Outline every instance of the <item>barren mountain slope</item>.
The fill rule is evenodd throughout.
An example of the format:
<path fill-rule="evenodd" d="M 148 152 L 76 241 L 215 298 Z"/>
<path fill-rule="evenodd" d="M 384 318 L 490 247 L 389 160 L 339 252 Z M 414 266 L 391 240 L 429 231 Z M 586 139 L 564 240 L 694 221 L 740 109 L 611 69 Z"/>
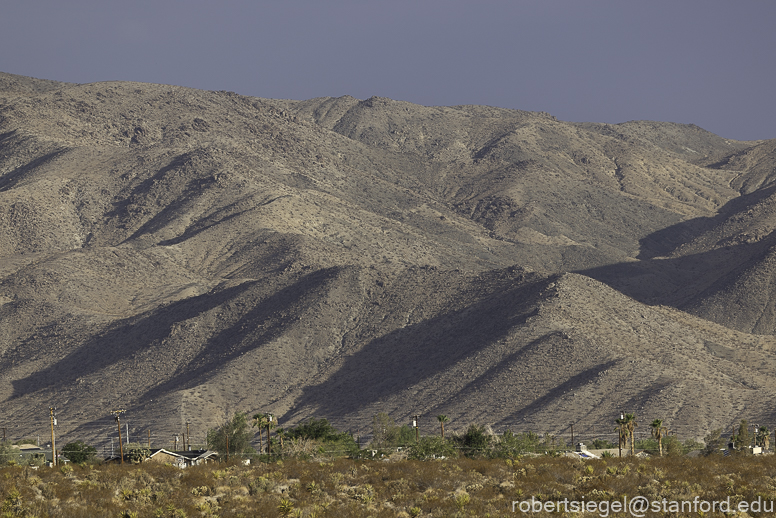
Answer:
<path fill-rule="evenodd" d="M 615 132 L 590 131 L 582 126 L 558 121 L 547 114 L 471 106 L 449 107 L 423 107 L 376 97 L 361 102 L 349 97 L 298 102 L 274 101 L 304 120 L 310 120 L 384 152 L 382 163 L 390 163 L 399 151 L 403 160 L 418 163 L 411 171 L 438 196 L 462 214 L 490 229 L 500 239 L 523 244 L 554 244 L 564 257 L 555 260 L 549 269 L 574 269 L 631 258 L 639 253 L 639 239 L 691 216 L 709 216 L 738 193 L 726 186 L 736 174 L 725 170 L 701 168 L 645 139 L 637 139 Z M 709 141 L 701 148 L 708 152 L 716 143 L 717 155 L 744 148 L 743 143 L 708 138 L 709 133 L 687 125 L 683 132 L 693 135 L 700 132 Z M 668 126 L 674 134 L 682 131 L 674 126 Z"/>
<path fill-rule="evenodd" d="M 624 293 L 646 302 L 670 305 L 737 330 L 761 334 L 776 334 L 776 314 L 773 306 L 774 278 L 773 256 L 776 236 L 775 187 L 771 184 L 729 201 L 716 215 L 688 220 L 649 237 L 651 241 L 663 243 L 669 251 L 662 257 L 643 257 L 641 261 L 594 268 L 582 272 L 609 284 Z"/>
<path fill-rule="evenodd" d="M 429 108 L 381 98 L 278 101 L 168 86 L 121 82 L 73 85 L 0 74 L 0 398 L 3 418 L 18 423 L 21 436 L 45 432 L 49 405 L 60 409 L 61 434 L 105 440 L 112 427 L 109 411 L 124 406 L 132 429 L 170 435 L 190 421 L 197 436 L 235 410 L 275 411 L 286 424 L 315 414 L 363 430 L 374 413 L 386 410 L 399 420 L 415 412 L 449 414 L 455 428 L 476 421 L 556 432 L 573 420 L 593 432 L 624 407 L 650 417 L 676 418 L 672 425 L 694 435 L 744 418 L 773 418 L 758 401 L 772 392 L 772 338 L 740 334 L 669 308 L 646 306 L 586 277 L 564 273 L 584 269 L 638 299 L 671 300 L 720 321 L 728 316 L 701 309 L 705 300 L 723 308 L 730 295 L 717 284 L 746 264 L 732 260 L 719 270 L 721 247 L 707 233 L 741 235 L 725 226 L 742 210 L 768 212 L 767 188 L 741 197 L 729 184 L 749 171 L 723 165 L 751 151 L 767 158 L 764 144 L 727 141 L 692 126 L 640 123 L 611 126 L 564 123 L 546 114 L 470 106 Z"/>
<path fill-rule="evenodd" d="M 570 273 L 524 284 L 504 284 L 486 299 L 476 298 L 466 309 L 428 318 L 389 333 L 325 368 L 308 389 L 291 415 L 358 415 L 362 424 L 379 410 L 401 415 L 407 407 L 430 417 L 441 413 L 454 417 L 458 426 L 471 422 L 492 422 L 498 427 L 565 432 L 570 421 L 580 433 L 605 434 L 616 408 L 630 408 L 643 417 L 664 416 L 679 433 L 691 435 L 701 430 L 733 426 L 730 415 L 752 414 L 769 423 L 775 416 L 767 403 L 776 389 L 772 373 L 776 358 L 776 341 L 771 337 L 757 337 L 732 331 L 670 308 L 644 306 L 591 279 Z M 485 285 L 493 279 L 480 279 L 476 284 Z"/>

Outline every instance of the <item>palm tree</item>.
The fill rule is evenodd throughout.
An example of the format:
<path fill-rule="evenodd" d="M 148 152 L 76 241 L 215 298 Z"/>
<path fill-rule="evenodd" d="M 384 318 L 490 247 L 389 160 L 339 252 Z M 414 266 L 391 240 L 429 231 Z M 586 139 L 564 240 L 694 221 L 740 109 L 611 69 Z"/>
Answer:
<path fill-rule="evenodd" d="M 662 458 L 663 453 L 662 446 L 662 439 L 663 435 L 668 431 L 663 425 L 663 421 L 660 419 L 655 419 L 651 424 L 652 429 L 651 433 L 653 438 L 657 440 L 659 449 L 659 454 Z"/>
<path fill-rule="evenodd" d="M 270 440 L 270 430 L 276 427 L 278 423 L 277 418 L 270 414 L 265 414 L 265 423 L 267 435 L 267 453 L 270 454 L 271 443 Z"/>
<path fill-rule="evenodd" d="M 284 444 L 284 438 L 286 434 L 285 430 L 282 428 L 278 428 L 276 431 L 277 436 L 279 439 L 280 447 L 281 455 L 283 450 Z"/>
<path fill-rule="evenodd" d="M 624 445 L 627 445 L 628 435 L 628 431 L 626 427 L 626 423 L 624 415 L 621 414 L 621 417 L 615 420 L 617 426 L 616 426 L 614 431 L 618 433 L 618 438 L 619 456 L 622 457 L 622 449 Z"/>
<path fill-rule="evenodd" d="M 437 418 L 440 423 L 441 431 L 441 436 L 444 440 L 445 433 L 445 429 L 444 426 L 446 422 L 449 422 L 449 418 L 447 416 L 443 415 L 438 415 Z"/>
<path fill-rule="evenodd" d="M 253 419 L 252 426 L 258 428 L 259 432 L 259 448 L 258 450 L 260 454 L 263 448 L 262 441 L 263 432 L 263 428 L 266 424 L 267 418 L 265 414 L 258 413 L 253 415 L 252 418 Z"/>
<path fill-rule="evenodd" d="M 625 414 L 624 419 L 625 426 L 630 438 L 630 443 L 631 455 L 635 455 L 635 450 L 634 431 L 637 426 L 635 418 L 635 414 Z"/>

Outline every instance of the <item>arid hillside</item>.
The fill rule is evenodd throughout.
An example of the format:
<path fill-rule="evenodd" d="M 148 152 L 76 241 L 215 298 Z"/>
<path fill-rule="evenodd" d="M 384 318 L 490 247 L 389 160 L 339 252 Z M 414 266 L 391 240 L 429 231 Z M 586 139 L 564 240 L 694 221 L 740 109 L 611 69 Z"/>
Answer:
<path fill-rule="evenodd" d="M 315 415 L 354 431 L 367 432 L 374 413 L 387 412 L 399 422 L 421 413 L 424 433 L 433 433 L 436 414 L 448 414 L 452 430 L 473 423 L 566 434 L 569 422 L 582 434 L 610 433 L 619 411 L 634 411 L 644 423 L 660 417 L 682 435 L 700 437 L 713 427 L 729 428 L 741 418 L 775 426 L 776 307 L 771 296 L 776 286 L 774 141 L 742 142 L 724 139 L 695 126 L 643 121 L 615 125 L 561 122 L 550 115 L 480 106 L 428 107 L 382 98 L 321 98 L 304 101 L 273 100 L 171 86 L 123 82 L 78 85 L 0 74 L 0 418 L 17 437 L 47 434 L 50 406 L 56 406 L 61 436 L 106 441 L 115 426 L 109 412 L 122 408 L 130 433 L 170 437 L 190 424 L 194 439 L 235 411 L 276 413 L 284 426 Z"/>

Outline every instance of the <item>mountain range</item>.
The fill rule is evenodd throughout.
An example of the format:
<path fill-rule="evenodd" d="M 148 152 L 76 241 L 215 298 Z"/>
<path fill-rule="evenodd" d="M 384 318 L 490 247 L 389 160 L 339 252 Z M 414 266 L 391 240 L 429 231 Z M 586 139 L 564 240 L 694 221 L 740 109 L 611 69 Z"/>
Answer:
<path fill-rule="evenodd" d="M 610 435 L 620 411 L 636 413 L 645 434 L 651 419 L 660 418 L 681 436 L 699 438 L 716 427 L 731 430 L 741 420 L 776 426 L 776 337 L 776 140 L 738 141 L 722 138 L 694 125 L 641 121 L 612 124 L 564 122 L 548 114 L 481 106 L 428 107 L 379 97 L 276 100 L 165 85 L 124 82 L 72 84 L 0 73 L 0 416 L 13 436 L 47 435 L 51 408 L 56 406 L 61 436 L 104 441 L 116 428 L 110 411 L 122 409 L 130 433 L 143 437 L 148 429 L 162 442 L 189 425 L 195 441 L 236 411 L 274 413 L 285 427 L 316 416 L 357 433 L 369 433 L 372 415 L 385 411 L 400 423 L 419 413 L 423 434 L 436 432 L 436 415 L 447 414 L 452 430 L 473 424 L 559 434 Z"/>

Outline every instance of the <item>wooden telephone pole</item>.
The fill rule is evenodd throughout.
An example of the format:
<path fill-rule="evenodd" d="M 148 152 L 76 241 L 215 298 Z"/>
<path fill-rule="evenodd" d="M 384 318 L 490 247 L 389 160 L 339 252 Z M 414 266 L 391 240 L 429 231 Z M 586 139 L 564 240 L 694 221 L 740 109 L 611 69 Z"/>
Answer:
<path fill-rule="evenodd" d="M 125 413 L 125 410 L 115 410 L 111 412 L 111 413 L 116 421 L 118 429 L 119 438 L 120 454 L 120 462 L 123 466 L 124 461 L 122 440 L 121 431 L 120 414 Z"/>
<path fill-rule="evenodd" d="M 55 407 L 50 407 L 50 415 L 51 431 L 52 453 L 52 465 L 57 467 L 57 463 L 56 446 L 55 439 L 54 426 L 57 424 L 55 415 L 54 413 L 56 409 Z"/>

